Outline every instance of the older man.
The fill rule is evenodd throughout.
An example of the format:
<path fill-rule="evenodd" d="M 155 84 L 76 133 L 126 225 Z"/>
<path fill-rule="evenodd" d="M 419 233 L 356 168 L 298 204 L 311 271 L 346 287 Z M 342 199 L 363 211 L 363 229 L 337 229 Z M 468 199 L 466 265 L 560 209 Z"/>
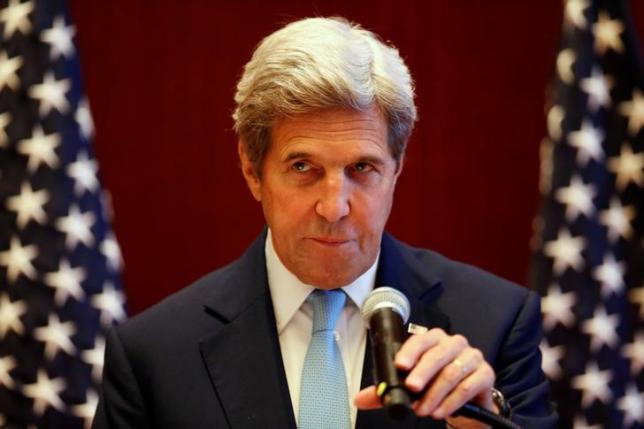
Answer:
<path fill-rule="evenodd" d="M 235 119 L 242 173 L 254 198 L 260 202 L 268 227 L 239 260 L 209 275 L 112 331 L 108 337 L 103 388 L 94 428 L 238 428 L 267 427 L 336 428 L 441 427 L 484 428 L 479 422 L 451 415 L 466 402 L 472 402 L 495 413 L 508 414 L 511 406 L 513 420 L 530 428 L 552 428 L 556 417 L 547 400 L 548 387 L 540 367 L 540 327 L 538 298 L 530 292 L 477 269 L 448 260 L 430 251 L 412 248 L 384 233 L 407 144 L 416 116 L 412 79 L 398 52 L 361 27 L 341 19 L 312 18 L 294 22 L 265 38 L 255 51 L 237 87 Z M 382 411 L 373 383 L 367 331 L 359 310 L 370 290 L 386 284 L 403 292 L 411 302 L 411 322 L 430 328 L 426 333 L 410 336 L 395 357 L 396 366 L 407 371 L 406 387 L 421 397 L 412 404 L 416 416 L 401 423 L 390 421 Z"/>

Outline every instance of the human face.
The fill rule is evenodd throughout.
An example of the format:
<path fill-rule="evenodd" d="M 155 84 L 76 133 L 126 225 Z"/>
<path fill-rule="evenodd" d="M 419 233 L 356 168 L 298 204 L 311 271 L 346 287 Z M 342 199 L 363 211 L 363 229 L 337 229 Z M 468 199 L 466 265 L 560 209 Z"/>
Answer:
<path fill-rule="evenodd" d="M 254 197 L 261 202 L 265 218 L 272 233 L 273 246 L 282 263 L 303 282 L 324 289 L 334 289 L 349 284 L 366 271 L 374 262 L 379 251 L 383 230 L 391 209 L 395 186 L 400 169 L 391 155 L 387 142 L 387 124 L 379 110 L 374 108 L 363 112 L 341 109 L 336 109 L 284 119 L 276 123 L 272 130 L 272 139 L 262 164 L 260 178 L 255 172 L 241 143 L 239 149 L 243 173 Z"/>

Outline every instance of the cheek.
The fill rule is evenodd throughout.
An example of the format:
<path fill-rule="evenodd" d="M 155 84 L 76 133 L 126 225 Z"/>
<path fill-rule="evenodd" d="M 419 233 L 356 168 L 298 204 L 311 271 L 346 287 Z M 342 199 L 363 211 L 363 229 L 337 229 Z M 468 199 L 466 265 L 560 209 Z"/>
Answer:
<path fill-rule="evenodd" d="M 307 213 L 311 212 L 311 207 L 313 203 L 310 200 L 310 194 L 282 189 L 278 192 L 273 188 L 267 187 L 262 194 L 263 209 L 265 217 L 272 229 L 292 229 L 296 228 L 297 224 L 307 219 Z"/>
<path fill-rule="evenodd" d="M 379 235 L 383 230 L 389 215 L 392 204 L 393 193 L 387 189 L 380 192 L 370 192 L 362 194 L 361 197 L 356 199 L 353 205 L 353 210 L 356 219 L 366 227 L 373 233 Z"/>

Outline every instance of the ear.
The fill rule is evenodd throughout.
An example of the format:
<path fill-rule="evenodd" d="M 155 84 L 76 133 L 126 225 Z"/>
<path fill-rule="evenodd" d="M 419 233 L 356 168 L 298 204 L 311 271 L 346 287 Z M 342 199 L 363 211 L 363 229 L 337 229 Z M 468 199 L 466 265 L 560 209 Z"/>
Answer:
<path fill-rule="evenodd" d="M 256 171 L 252 163 L 249 158 L 245 146 L 241 140 L 238 143 L 238 153 L 240 160 L 242 173 L 245 179 L 250 191 L 255 199 L 258 201 L 261 201 L 261 183 Z"/>
<path fill-rule="evenodd" d="M 401 154 L 399 161 L 398 160 L 397 171 L 395 172 L 394 179 L 394 183 L 396 183 L 403 169 L 404 162 L 405 158 L 405 153 Z"/>

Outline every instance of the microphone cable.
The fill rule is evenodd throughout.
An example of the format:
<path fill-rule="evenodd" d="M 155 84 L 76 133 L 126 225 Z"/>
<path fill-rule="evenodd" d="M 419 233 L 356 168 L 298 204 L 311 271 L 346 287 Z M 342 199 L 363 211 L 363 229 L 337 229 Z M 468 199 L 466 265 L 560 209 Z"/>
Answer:
<path fill-rule="evenodd" d="M 454 413 L 454 416 L 461 416 L 473 419 L 489 425 L 494 429 L 522 429 L 521 427 L 504 416 L 498 415 L 484 408 L 470 403 L 466 403 Z"/>

